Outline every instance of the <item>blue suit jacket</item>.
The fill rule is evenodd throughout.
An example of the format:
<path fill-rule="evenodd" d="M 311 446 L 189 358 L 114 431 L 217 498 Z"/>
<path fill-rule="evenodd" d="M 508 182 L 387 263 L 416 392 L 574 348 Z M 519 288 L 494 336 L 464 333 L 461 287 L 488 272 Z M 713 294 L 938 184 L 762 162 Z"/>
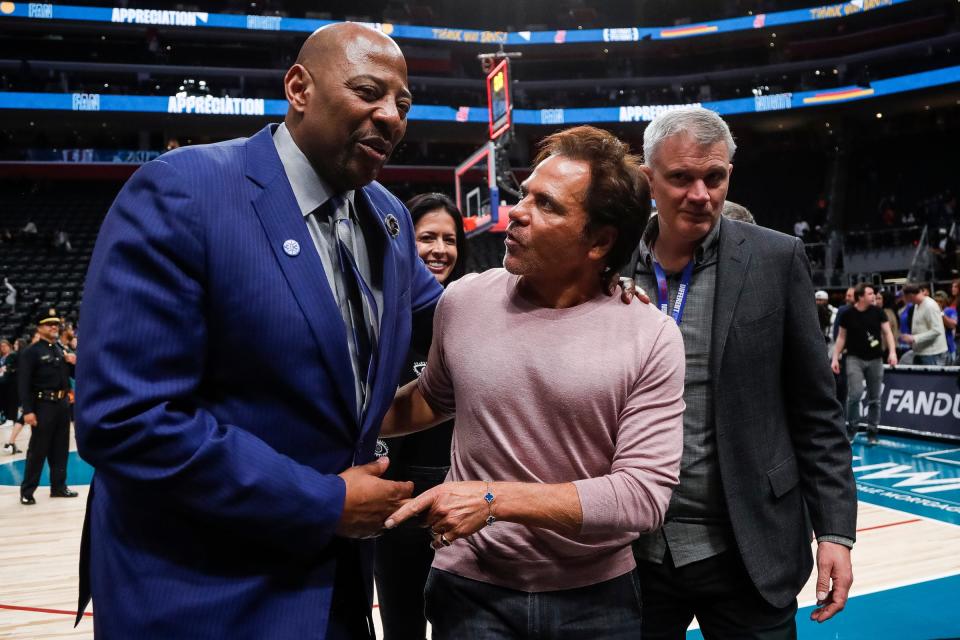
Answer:
<path fill-rule="evenodd" d="M 97 638 L 324 638 L 337 557 L 330 546 L 343 506 L 345 488 L 337 473 L 372 459 L 380 422 L 393 397 L 410 339 L 413 316 L 429 316 L 442 290 L 417 257 L 411 218 L 401 203 L 376 182 L 357 192 L 358 206 L 376 215 L 382 233 L 370 238 L 371 256 L 382 256 L 383 302 L 380 339 L 369 409 L 359 420 L 345 327 L 271 137 L 272 125 L 250 138 L 177 150 L 141 167 L 123 188 L 104 221 L 88 272 L 82 309 L 83 337 L 77 372 L 77 441 L 80 454 L 95 467 L 81 567 L 81 589 L 88 578 L 94 601 Z M 390 214 L 399 222 L 399 234 L 392 237 L 383 221 Z M 291 238 L 300 245 L 299 255 L 288 256 L 282 245 Z"/>

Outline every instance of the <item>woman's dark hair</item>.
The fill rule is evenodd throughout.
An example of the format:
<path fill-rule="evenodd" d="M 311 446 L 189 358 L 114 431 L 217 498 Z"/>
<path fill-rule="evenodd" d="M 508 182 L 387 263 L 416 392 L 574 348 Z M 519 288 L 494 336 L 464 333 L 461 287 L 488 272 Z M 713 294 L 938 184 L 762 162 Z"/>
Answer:
<path fill-rule="evenodd" d="M 451 198 L 444 194 L 435 192 L 419 194 L 411 198 L 406 205 L 410 212 L 414 226 L 426 214 L 441 208 L 448 213 L 454 221 L 456 232 L 457 260 L 447 280 L 441 284 L 445 287 L 465 274 L 468 251 L 462 215 L 459 209 Z"/>

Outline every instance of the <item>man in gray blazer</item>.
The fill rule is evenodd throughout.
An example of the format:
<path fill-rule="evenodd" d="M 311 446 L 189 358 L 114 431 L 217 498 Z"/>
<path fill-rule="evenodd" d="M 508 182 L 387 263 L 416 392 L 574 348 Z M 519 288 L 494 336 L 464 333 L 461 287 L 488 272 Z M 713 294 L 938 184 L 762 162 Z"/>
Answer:
<path fill-rule="evenodd" d="M 642 638 L 681 638 L 695 615 L 707 638 L 796 638 L 796 596 L 812 572 L 811 526 L 817 537 L 817 608 L 810 617 L 822 623 L 843 609 L 852 580 L 850 552 L 855 536 L 857 504 L 850 449 L 818 325 L 808 264 L 800 240 L 771 230 L 721 217 L 736 148 L 726 123 L 712 111 L 692 107 L 661 114 L 644 133 L 645 172 L 658 208 L 626 270 L 680 326 L 686 353 L 684 444 L 680 480 L 661 530 L 641 537 L 635 545 L 644 603 Z"/>

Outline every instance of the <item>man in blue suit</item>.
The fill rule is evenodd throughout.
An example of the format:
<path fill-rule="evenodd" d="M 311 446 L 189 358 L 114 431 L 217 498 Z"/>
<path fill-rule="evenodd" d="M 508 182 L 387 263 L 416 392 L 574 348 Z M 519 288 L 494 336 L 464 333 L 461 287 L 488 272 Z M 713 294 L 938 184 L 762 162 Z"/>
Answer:
<path fill-rule="evenodd" d="M 374 178 L 405 131 L 410 101 L 405 62 L 397 45 L 383 34 L 356 24 L 338 24 L 312 34 L 283 81 L 290 106 L 283 125 L 270 125 L 249 139 L 179 149 L 143 166 L 126 184 L 105 219 L 89 270 L 82 313 L 84 334 L 78 371 L 77 440 L 80 454 L 97 468 L 88 504 L 81 561 L 81 613 L 92 593 L 97 638 L 350 638 L 370 636 L 371 570 L 369 538 L 412 491 L 412 484 L 381 480 L 387 461 L 373 461 L 379 424 L 392 399 L 414 325 L 427 327 L 441 289 L 417 257 L 409 213 Z"/>

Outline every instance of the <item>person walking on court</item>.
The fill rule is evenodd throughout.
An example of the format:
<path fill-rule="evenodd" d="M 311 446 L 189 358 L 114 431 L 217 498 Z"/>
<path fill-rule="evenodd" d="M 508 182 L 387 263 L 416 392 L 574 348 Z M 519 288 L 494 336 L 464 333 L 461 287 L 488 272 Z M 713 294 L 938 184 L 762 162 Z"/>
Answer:
<path fill-rule="evenodd" d="M 845 308 L 838 318 L 839 330 L 832 357 L 831 368 L 839 376 L 841 354 L 846 350 L 847 397 L 846 402 L 847 437 L 852 442 L 856 435 L 858 426 L 863 418 L 859 408 L 865 385 L 867 393 L 866 403 L 867 411 L 865 421 L 869 444 L 876 444 L 880 414 L 880 396 L 883 373 L 883 346 L 887 345 L 887 363 L 895 367 L 898 362 L 895 343 L 888 318 L 875 304 L 875 291 L 871 284 L 861 283 L 854 288 L 854 304 Z"/>

